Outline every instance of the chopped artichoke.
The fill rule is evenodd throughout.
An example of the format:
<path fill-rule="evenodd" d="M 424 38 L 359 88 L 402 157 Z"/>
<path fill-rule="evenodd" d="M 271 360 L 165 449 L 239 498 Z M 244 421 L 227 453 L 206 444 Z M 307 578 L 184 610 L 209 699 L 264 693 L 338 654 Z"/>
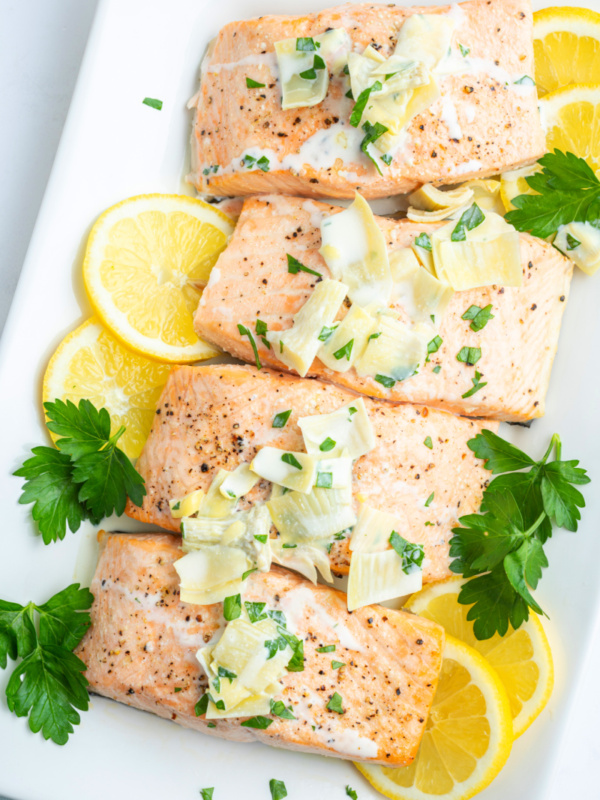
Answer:
<path fill-rule="evenodd" d="M 419 262 L 427 271 L 434 275 L 435 275 L 435 270 L 433 260 L 433 256 L 430 235 L 423 232 L 421 232 L 411 244 L 411 248 Z M 424 246 L 426 244 L 429 246 Z"/>
<path fill-rule="evenodd" d="M 272 447 L 264 447 L 259 450 L 251 464 L 251 468 L 256 474 L 265 479 L 284 487 L 305 493 L 310 492 L 316 478 L 316 460 L 311 456 L 305 453 L 287 451 Z"/>
<path fill-rule="evenodd" d="M 572 222 L 559 228 L 553 244 L 577 264 L 586 274 L 593 275 L 600 266 L 600 231 L 594 224 L 587 222 Z"/>
<path fill-rule="evenodd" d="M 353 552 L 350 564 L 350 569 L 348 582 L 347 605 L 349 611 L 368 605 L 382 602 L 410 594 L 421 589 L 422 585 L 422 570 L 416 570 L 408 574 L 403 571 L 403 560 L 392 548 L 381 552 L 369 553 L 358 551 Z"/>
<path fill-rule="evenodd" d="M 375 438 L 363 398 L 357 398 L 355 401 L 330 413 L 310 416 L 298 419 L 298 423 L 302 432 L 307 452 L 314 456 L 321 456 L 325 453 L 331 458 L 339 457 L 346 454 L 352 459 L 356 459 L 369 452 L 375 447 Z"/>
<path fill-rule="evenodd" d="M 250 470 L 250 464 L 244 463 L 238 466 L 233 472 L 228 474 L 222 483 L 219 488 L 221 494 L 226 498 L 236 500 L 248 493 L 259 480 L 258 476 Z"/>
<path fill-rule="evenodd" d="M 413 322 L 428 323 L 433 316 L 439 323 L 454 293 L 451 287 L 440 281 L 426 269 L 420 266 L 412 248 L 403 248 L 390 253 L 390 267 L 394 283 L 393 294 L 394 303 L 400 304 Z"/>
<path fill-rule="evenodd" d="M 170 501 L 170 507 L 172 516 L 176 519 L 186 517 L 190 517 L 198 511 L 205 497 L 205 493 L 201 488 L 188 494 L 181 498 Z"/>
<path fill-rule="evenodd" d="M 321 45 L 318 52 L 327 63 L 330 71 L 337 76 L 341 75 L 348 62 L 348 57 L 353 45 L 351 38 L 344 28 L 336 28 L 327 31 L 314 39 Z"/>
<path fill-rule="evenodd" d="M 310 297 L 294 318 L 293 326 L 283 331 L 268 332 L 266 336 L 279 360 L 291 368 L 296 370 L 301 377 L 305 376 L 310 368 L 321 344 L 319 336 L 323 328 L 331 326 L 348 291 L 348 287 L 336 280 L 324 280 L 316 284 Z"/>
<path fill-rule="evenodd" d="M 473 193 L 473 201 L 485 212 L 491 211 L 504 216 L 505 210 L 501 195 L 501 181 L 493 179 L 473 179 L 461 185 L 470 189 Z"/>
<path fill-rule="evenodd" d="M 311 49 L 298 49 L 298 43 L 307 40 L 292 38 L 275 42 L 279 73 L 279 77 L 282 94 L 282 108 L 286 109 L 313 106 L 322 102 L 327 93 L 329 82 L 329 72 L 325 63 L 319 53 L 319 49 L 314 39 L 309 39 L 312 44 Z"/>
<path fill-rule="evenodd" d="M 224 497 L 220 490 L 223 482 L 232 474 L 226 470 L 220 469 L 216 476 L 215 476 L 199 509 L 199 515 L 205 517 L 220 518 L 224 518 L 230 515 L 235 509 L 237 502 L 237 498 Z"/>
<path fill-rule="evenodd" d="M 372 210 L 367 202 L 360 194 L 356 193 L 354 202 L 345 210 L 324 218 L 321 224 L 322 247 L 320 251 L 334 277 L 342 281 L 347 287 L 347 293 L 353 303 L 364 306 L 374 303 L 380 306 L 387 306 L 390 300 L 391 280 L 385 237 L 376 222 Z"/>
<path fill-rule="evenodd" d="M 345 372 L 350 369 L 356 360 L 364 351 L 370 334 L 375 326 L 375 319 L 358 305 L 352 305 L 348 312 L 336 329 L 319 350 L 317 355 L 324 365 L 337 372 Z"/>
<path fill-rule="evenodd" d="M 263 502 L 252 507 L 247 513 L 245 537 L 239 545 L 253 561 L 259 571 L 268 572 L 271 565 L 271 550 L 270 541 L 271 519 L 267 507 Z"/>
<path fill-rule="evenodd" d="M 242 576 L 252 565 L 245 553 L 241 549 L 219 545 L 207 545 L 188 553 L 173 563 L 180 579 L 180 598 L 182 602 L 198 604 L 208 604 L 220 602 L 226 597 L 239 591 L 242 583 Z"/>
<path fill-rule="evenodd" d="M 451 236 L 460 223 L 453 221 L 436 230 L 431 236 L 434 263 L 437 277 L 446 282 L 457 291 L 461 291 L 494 284 L 502 286 L 517 287 L 522 286 L 522 271 L 520 251 L 520 241 L 518 232 L 501 217 L 493 212 L 487 212 L 484 221 L 471 230 L 465 230 L 463 241 L 452 241 Z"/>
<path fill-rule="evenodd" d="M 283 544 L 301 544 L 324 540 L 356 524 L 356 518 L 352 505 L 351 492 L 336 489 L 314 488 L 310 494 L 304 494 L 292 491 L 267 503 L 272 521 L 279 533 Z"/>
<path fill-rule="evenodd" d="M 369 376 L 387 379 L 391 387 L 394 382 L 405 380 L 415 373 L 419 365 L 425 359 L 427 352 L 427 344 L 436 333 L 430 327 L 419 324 L 411 329 L 391 316 L 381 314 L 376 329 L 377 338 L 371 338 L 363 355 L 355 365 L 358 376 Z M 385 387 L 386 381 L 380 381 Z"/>
<path fill-rule="evenodd" d="M 470 205 L 473 201 L 473 191 L 466 184 L 456 189 L 443 191 L 435 187 L 431 184 L 424 184 L 421 188 L 409 195 L 409 200 L 412 208 L 428 211 L 448 210 Z"/>
<path fill-rule="evenodd" d="M 225 719 L 235 717 L 248 716 L 265 715 L 270 713 L 271 700 L 277 694 L 281 687 L 277 687 L 273 693 L 264 693 L 252 694 L 240 702 L 229 710 L 227 704 L 224 710 L 219 709 L 214 703 L 209 701 L 206 714 L 206 719 L 210 720 Z M 211 691 L 210 693 L 217 702 L 221 699 L 225 702 L 224 697 Z"/>
<path fill-rule="evenodd" d="M 429 14 L 413 14 L 406 19 L 400 29 L 394 55 L 421 62 L 430 70 L 434 70 L 449 51 L 455 22 L 445 14 Z"/>
<path fill-rule="evenodd" d="M 389 547 L 389 540 L 393 531 L 398 531 L 401 526 L 401 521 L 394 515 L 374 509 L 366 504 L 362 504 L 357 521 L 350 539 L 349 546 L 353 553 L 358 552 L 379 552 L 385 550 Z"/>
<path fill-rule="evenodd" d="M 298 572 L 315 584 L 317 583 L 317 569 L 325 581 L 332 583 L 333 579 L 330 568 L 330 564 L 325 546 L 319 543 L 309 544 L 298 544 L 294 547 L 284 547 L 282 540 L 274 539 L 271 544 L 273 561 L 287 568 Z"/>
<path fill-rule="evenodd" d="M 323 459 L 318 462 L 317 469 L 316 486 L 321 488 L 342 489 L 347 489 L 352 487 L 352 473 L 353 463 L 349 456 Z"/>
<path fill-rule="evenodd" d="M 183 538 L 182 549 L 186 552 L 199 549 L 206 545 L 225 543 L 223 539 L 224 534 L 231 528 L 233 524 L 241 524 L 245 531 L 244 516 L 240 515 L 233 515 L 220 519 L 208 517 L 186 518 L 182 519 L 182 534 Z"/>
<path fill-rule="evenodd" d="M 542 170 L 542 167 L 538 163 L 506 172 L 501 175 L 501 185 L 500 192 L 505 212 L 516 209 L 512 202 L 514 198 L 522 194 L 529 194 L 533 195 L 537 193 L 527 183 L 526 178 Z"/>

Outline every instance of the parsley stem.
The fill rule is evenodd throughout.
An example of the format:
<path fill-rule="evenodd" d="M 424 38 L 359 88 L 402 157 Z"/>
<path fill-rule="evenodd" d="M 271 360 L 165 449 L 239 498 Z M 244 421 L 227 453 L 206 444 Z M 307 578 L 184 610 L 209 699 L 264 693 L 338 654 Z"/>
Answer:
<path fill-rule="evenodd" d="M 522 534 L 526 537 L 530 537 L 535 531 L 543 522 L 547 515 L 545 511 L 542 511 L 541 513 L 534 523 Z"/>
<path fill-rule="evenodd" d="M 546 452 L 539 465 L 542 466 L 545 464 L 551 453 L 556 446 L 556 460 L 560 460 L 561 448 L 561 442 L 559 434 L 554 434 L 551 439 L 550 443 Z"/>
<path fill-rule="evenodd" d="M 117 432 L 110 438 L 108 444 L 111 445 L 115 445 L 118 440 L 125 432 L 126 431 L 126 427 L 125 426 L 121 426 Z"/>

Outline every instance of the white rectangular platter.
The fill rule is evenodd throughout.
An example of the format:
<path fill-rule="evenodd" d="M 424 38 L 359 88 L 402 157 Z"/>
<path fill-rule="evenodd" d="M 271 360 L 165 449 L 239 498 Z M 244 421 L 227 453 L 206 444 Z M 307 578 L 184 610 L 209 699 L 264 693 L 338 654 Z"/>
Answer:
<path fill-rule="evenodd" d="M 80 280 L 81 258 L 90 226 L 102 210 L 130 195 L 154 192 L 193 193 L 184 183 L 190 119 L 184 104 L 195 91 L 199 64 L 206 44 L 225 22 L 266 13 L 301 13 L 327 7 L 327 0 L 101 0 L 60 147 L 0 348 L 0 390 L 3 433 L 0 454 L 0 495 L 4 505 L 3 556 L 0 560 L 0 597 L 14 601 L 43 600 L 81 575 L 82 551 L 96 534 L 89 526 L 47 548 L 35 534 L 29 508 L 17 505 L 21 481 L 10 475 L 26 458 L 30 448 L 45 441 L 40 402 L 41 380 L 47 359 L 63 336 L 91 313 Z M 4 696 L 8 670 L 0 674 L 0 792 L 16 800 L 99 800 L 108 797 L 153 800 L 197 798 L 201 787 L 216 786 L 215 799 L 267 800 L 269 778 L 285 780 L 290 799 L 343 800 L 347 783 L 356 789 L 361 800 L 379 797 L 348 762 L 213 739 L 107 700 L 95 698 L 67 746 L 62 748 L 29 733 L 26 721 L 7 712 Z M 546 548 L 550 562 L 537 597 L 552 619 L 547 625 L 556 663 L 556 688 L 547 710 L 517 744 L 504 772 L 480 797 L 484 800 L 558 800 L 557 774 L 570 774 L 573 796 L 597 797 L 596 764 L 568 770 L 566 760 L 575 754 L 565 737 L 585 715 L 586 698 L 574 705 L 598 618 L 600 541 L 597 531 L 600 501 L 594 482 L 587 489 L 583 524 L 577 534 L 559 532 Z M 595 480 L 600 479 L 600 371 L 598 367 L 600 280 L 578 274 L 575 278 L 550 387 L 546 417 L 527 430 L 503 425 L 502 434 L 533 454 L 542 453 L 551 434 L 557 430 L 563 438 L 563 458 L 579 458 Z M 107 529 L 134 530 L 140 526 L 125 518 L 106 521 Z M 161 113 L 142 104 L 146 95 L 164 100 Z M 587 735 L 599 734 L 597 719 Z M 44 121 L 40 120 L 39 137 L 44 136 Z"/>

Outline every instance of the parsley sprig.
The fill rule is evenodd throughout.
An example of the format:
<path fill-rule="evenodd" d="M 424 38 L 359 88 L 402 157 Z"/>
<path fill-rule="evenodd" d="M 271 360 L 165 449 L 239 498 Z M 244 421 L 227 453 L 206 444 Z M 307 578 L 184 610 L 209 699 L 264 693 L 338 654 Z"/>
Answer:
<path fill-rule="evenodd" d="M 543 170 L 526 178 L 527 185 L 538 194 L 519 195 L 511 201 L 516 208 L 506 214 L 507 221 L 520 231 L 526 231 L 538 237 L 545 238 L 557 232 L 560 226 L 576 221 L 596 223 L 600 218 L 600 181 L 585 160 L 572 153 L 555 150 L 541 158 L 538 163 Z"/>
<path fill-rule="evenodd" d="M 485 460 L 485 468 L 497 475 L 485 489 L 479 513 L 464 516 L 459 519 L 461 526 L 453 529 L 454 535 L 450 542 L 451 570 L 470 579 L 462 586 L 458 599 L 461 604 L 472 605 L 466 618 L 474 622 L 474 635 L 481 640 L 490 638 L 497 632 L 504 636 L 510 623 L 515 630 L 529 618 L 529 608 L 540 614 L 545 613 L 530 592 L 536 588 L 548 561 L 542 546 L 552 536 L 553 524 L 576 532 L 585 500 L 575 485 L 586 485 L 590 480 L 578 461 L 561 461 L 561 442 L 558 434 L 554 435 L 543 458 L 537 462 L 525 453 L 489 430 L 485 430 L 467 443 L 476 456 Z"/>
<path fill-rule="evenodd" d="M 79 724 L 80 717 L 76 709 L 87 710 L 89 703 L 88 682 L 83 673 L 88 667 L 71 652 L 81 640 L 91 622 L 88 611 L 93 601 L 93 594 L 73 583 L 41 605 L 30 602 L 24 606 L 0 599 L 0 668 L 5 669 L 9 659 L 23 659 L 14 669 L 6 687 L 8 708 L 20 717 L 29 716 L 29 728 L 60 745 L 65 744 L 75 725 Z M 36 627 L 36 613 L 39 621 Z"/>
<path fill-rule="evenodd" d="M 13 475 L 26 479 L 19 503 L 24 504 L 33 503 L 32 516 L 37 523 L 45 544 L 65 538 L 67 524 L 73 533 L 80 527 L 82 521 L 88 519 L 95 525 L 114 512 L 123 514 L 128 497 L 139 507 L 146 492 L 143 479 L 124 452 L 117 447 L 117 442 L 125 431 L 123 426 L 111 437 L 111 420 L 107 409 L 97 409 L 89 400 L 81 399 L 78 406 L 70 401 L 57 400 L 43 404 L 48 418 L 47 427 L 59 437 L 55 448 L 44 446 L 32 448 L 33 455 Z"/>

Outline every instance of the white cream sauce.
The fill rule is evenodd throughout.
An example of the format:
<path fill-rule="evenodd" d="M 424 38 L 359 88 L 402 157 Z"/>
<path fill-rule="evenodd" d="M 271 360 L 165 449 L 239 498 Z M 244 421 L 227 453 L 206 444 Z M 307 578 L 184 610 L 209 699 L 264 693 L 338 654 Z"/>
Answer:
<path fill-rule="evenodd" d="M 447 127 L 449 134 L 452 139 L 460 140 L 463 135 L 458 119 L 457 109 L 451 96 L 447 95 L 442 98 L 441 105 L 442 105 L 440 119 Z"/>

